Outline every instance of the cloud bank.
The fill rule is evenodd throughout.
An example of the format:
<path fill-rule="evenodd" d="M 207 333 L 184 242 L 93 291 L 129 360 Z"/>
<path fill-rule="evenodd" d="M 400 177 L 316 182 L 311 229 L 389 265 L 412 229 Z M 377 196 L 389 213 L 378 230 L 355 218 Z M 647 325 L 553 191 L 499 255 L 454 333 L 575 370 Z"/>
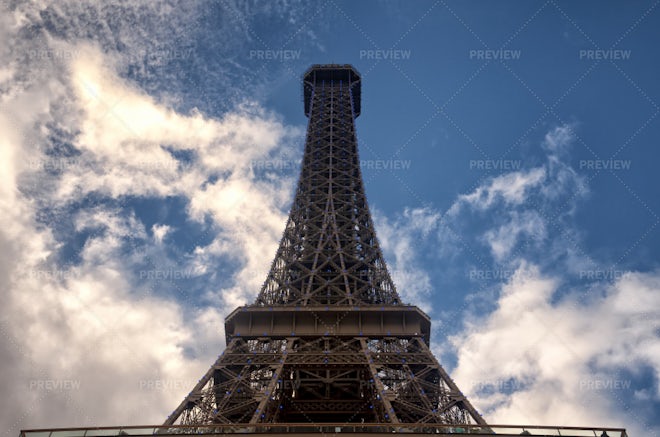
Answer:
<path fill-rule="evenodd" d="M 9 42 L 2 53 L 0 116 L 1 142 L 0 226 L 2 289 L 6 291 L 0 317 L 0 354 L 4 363 L 0 386 L 8 396 L 0 409 L 3 435 L 16 435 L 21 428 L 162 422 L 223 349 L 223 313 L 255 297 L 280 237 L 292 192 L 293 176 L 276 178 L 255 174 L 254 163 L 298 152 L 302 129 L 285 126 L 280 119 L 246 98 L 219 116 L 206 115 L 195 108 L 183 113 L 164 93 L 149 94 L 126 73 L 136 54 L 148 56 L 151 42 L 131 37 L 132 33 L 85 34 L 90 13 L 112 28 L 101 9 L 61 5 L 26 6 L 0 11 L 3 39 Z M 168 201 L 178 221 L 158 221 L 159 211 L 137 211 L 135 199 Z M 138 17 L 183 26 L 179 20 L 168 21 L 175 11 L 164 7 L 161 15 L 120 5 L 107 5 Z M 167 240 L 178 238 L 195 228 L 199 236 L 177 253 L 168 248 Z M 219 273 L 212 267 L 224 261 L 237 267 Z M 178 17 L 195 12 L 179 10 Z"/>
<path fill-rule="evenodd" d="M 470 193 L 459 195 L 444 215 L 424 208 L 416 212 L 434 218 L 435 239 L 407 256 L 414 257 L 438 244 L 442 271 L 468 267 L 465 288 L 471 291 L 465 300 L 465 310 L 446 314 L 439 312 L 441 328 L 435 349 L 439 356 L 456 357 L 452 375 L 465 393 L 491 423 L 523 423 L 589 426 L 597 424 L 626 427 L 632 435 L 660 435 L 660 424 L 653 412 L 660 403 L 660 341 L 660 271 L 625 271 L 610 261 L 591 256 L 582 248 L 581 234 L 573 218 L 582 201 L 591 195 L 587 181 L 567 163 L 575 140 L 577 125 L 562 125 L 550 129 L 538 146 L 547 156 L 542 164 L 487 178 Z M 461 328 L 445 330 L 447 320 Z M 401 229 L 416 229 L 412 219 Z M 445 335 L 449 336 L 449 345 L 441 342 Z"/>

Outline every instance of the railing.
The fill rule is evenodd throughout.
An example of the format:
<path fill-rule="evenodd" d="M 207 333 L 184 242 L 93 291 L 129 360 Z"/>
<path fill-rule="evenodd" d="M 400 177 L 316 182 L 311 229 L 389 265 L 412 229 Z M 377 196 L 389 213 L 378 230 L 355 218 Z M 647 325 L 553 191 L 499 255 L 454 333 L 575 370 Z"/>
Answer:
<path fill-rule="evenodd" d="M 225 434 L 283 434 L 288 433 L 334 435 L 341 433 L 384 434 L 398 433 L 411 434 L 434 434 L 439 436 L 461 434 L 468 434 L 473 436 L 486 435 L 514 436 L 523 435 L 536 436 L 589 437 L 627 437 L 626 430 L 621 428 L 514 425 L 460 425 L 367 423 L 354 424 L 338 423 L 309 424 L 305 423 L 259 423 L 257 424 L 222 424 L 191 426 L 187 425 L 153 426 L 94 427 L 86 428 L 68 428 L 21 430 L 20 437 L 87 437 L 140 436 L 212 435 Z"/>

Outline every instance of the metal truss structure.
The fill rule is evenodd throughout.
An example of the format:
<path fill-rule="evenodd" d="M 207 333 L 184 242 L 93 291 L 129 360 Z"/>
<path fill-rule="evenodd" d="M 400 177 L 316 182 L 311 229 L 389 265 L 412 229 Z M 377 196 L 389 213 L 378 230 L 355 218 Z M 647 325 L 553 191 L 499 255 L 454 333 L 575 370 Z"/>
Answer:
<path fill-rule="evenodd" d="M 445 424 L 487 425 L 484 420 L 471 405 L 429 350 L 431 320 L 419 308 L 402 303 L 388 271 L 377 238 L 364 191 L 358 154 L 354 120 L 361 112 L 361 77 L 350 65 L 315 65 L 306 72 L 303 79 L 305 113 L 309 119 L 302 169 L 296 194 L 281 242 L 268 276 L 254 304 L 239 308 L 225 319 L 227 349 L 163 425 L 260 424 L 270 423 Z"/>

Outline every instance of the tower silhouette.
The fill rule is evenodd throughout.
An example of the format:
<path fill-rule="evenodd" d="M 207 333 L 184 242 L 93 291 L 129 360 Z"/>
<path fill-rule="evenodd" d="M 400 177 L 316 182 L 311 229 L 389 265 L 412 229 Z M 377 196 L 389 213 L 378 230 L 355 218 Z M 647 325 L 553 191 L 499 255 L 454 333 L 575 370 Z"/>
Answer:
<path fill-rule="evenodd" d="M 268 423 L 373 423 L 486 424 L 429 350 L 431 321 L 418 307 L 403 304 L 388 271 L 377 238 L 365 195 L 360 169 L 354 121 L 361 111 L 361 76 L 351 65 L 314 65 L 303 76 L 304 111 L 309 120 L 302 167 L 295 197 L 282 239 L 264 285 L 254 303 L 237 309 L 225 321 L 226 349 L 166 421 L 165 425 L 245 424 Z"/>

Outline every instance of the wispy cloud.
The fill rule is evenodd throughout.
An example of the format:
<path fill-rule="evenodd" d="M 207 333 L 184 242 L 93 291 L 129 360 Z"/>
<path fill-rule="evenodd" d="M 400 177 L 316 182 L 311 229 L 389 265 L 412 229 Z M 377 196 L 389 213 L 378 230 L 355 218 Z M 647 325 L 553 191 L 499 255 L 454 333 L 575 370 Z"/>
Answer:
<path fill-rule="evenodd" d="M 428 298 L 432 292 L 432 288 L 429 275 L 419 264 L 419 253 L 416 249 L 439 225 L 440 213 L 429 208 L 413 208 L 405 210 L 393 220 L 389 220 L 379 212 L 375 211 L 375 221 L 384 254 L 391 262 L 388 268 L 396 285 L 399 294 L 404 302 L 417 304 L 425 311 L 430 312 L 432 307 Z"/>
<path fill-rule="evenodd" d="M 544 221 L 537 211 L 524 211 L 520 213 L 515 210 L 509 213 L 506 223 L 498 227 L 488 230 L 484 234 L 484 239 L 489 245 L 492 255 L 496 262 L 501 262 L 509 259 L 513 249 L 518 243 L 521 238 L 527 237 L 527 241 L 540 242 L 546 237 L 546 226 Z"/>
<path fill-rule="evenodd" d="M 86 36 L 86 15 L 93 7 L 54 6 L 26 7 L 0 13 L 10 50 L 2 52 L 0 123 L 1 130 L 0 239 L 3 249 L 0 259 L 0 287 L 6 291 L 0 317 L 0 352 L 4 358 L 0 386 L 13 397 L 0 406 L 0 422 L 5 435 L 16 435 L 19 428 L 159 422 L 179 403 L 224 346 L 222 316 L 229 309 L 255 298 L 282 231 L 293 186 L 292 176 L 272 178 L 254 174 L 252 163 L 299 150 L 301 130 L 286 125 L 245 96 L 241 103 L 219 117 L 197 111 L 180 112 L 165 99 L 148 94 L 126 75 L 127 59 L 150 45 L 119 33 Z M 134 199 L 181 199 L 180 222 L 147 224 L 132 206 Z M 177 252 L 169 251 L 163 241 L 177 237 L 177 226 L 189 227 L 195 224 L 201 235 Z M 208 282 L 202 296 L 185 286 L 199 277 Z M 212 271 L 220 259 L 230 259 L 233 266 L 218 275 Z M 44 39 L 18 37 L 30 27 Z M 125 52 L 112 47 L 114 43 L 131 46 Z M 163 293 L 162 284 L 170 285 L 174 294 Z"/>
<path fill-rule="evenodd" d="M 493 206 L 496 202 L 500 202 L 506 205 L 519 205 L 523 203 L 532 188 L 537 187 L 542 184 L 546 176 L 546 172 L 544 168 L 535 168 L 525 171 L 520 171 L 509 173 L 496 177 L 492 178 L 485 184 L 480 186 L 471 193 L 460 196 L 457 202 L 452 205 L 448 212 L 451 215 L 457 215 L 463 206 L 471 207 L 478 210 L 484 210 Z"/>
<path fill-rule="evenodd" d="M 548 131 L 541 142 L 539 149 L 545 152 L 544 162 L 535 166 L 508 172 L 485 180 L 470 193 L 459 195 L 444 217 L 439 237 L 444 246 L 445 254 L 463 250 L 467 247 L 480 248 L 485 244 L 491 255 L 490 259 L 481 258 L 480 268 L 490 268 L 483 264 L 517 266 L 517 258 L 529 256 L 541 264 L 540 254 L 549 264 L 566 255 L 566 251 L 575 246 L 576 230 L 572 217 L 581 200 L 588 196 L 589 190 L 585 177 L 577 173 L 569 164 L 570 150 L 575 140 L 574 125 L 557 126 Z M 469 249 L 481 253 L 479 249 Z"/>
<path fill-rule="evenodd" d="M 450 338 L 458 360 L 452 375 L 470 398 L 491 422 L 583 425 L 596 423 L 626 427 L 634 434 L 658 435 L 658 423 L 648 421 L 647 408 L 660 402 L 660 392 L 645 387 L 656 387 L 660 374 L 660 352 L 655 346 L 660 325 L 660 301 L 660 276 L 659 272 L 617 271 L 609 275 L 611 260 L 594 259 L 582 247 L 579 229 L 572 218 L 590 191 L 585 179 L 568 164 L 577 128 L 573 125 L 562 125 L 549 130 L 540 143 L 540 147 L 546 154 L 545 162 L 533 168 L 519 170 L 488 179 L 471 193 L 459 196 L 444 218 L 447 227 L 440 227 L 439 240 L 453 242 L 453 253 L 472 247 L 486 247 L 490 256 L 477 249 L 482 257 L 469 282 L 479 286 L 470 302 L 489 301 L 493 306 L 481 305 L 463 313 L 463 327 Z M 631 422 L 630 410 L 637 410 L 641 413 Z M 471 252 L 460 261 L 470 263 Z M 446 261 L 453 260 L 443 252 Z M 448 230 L 456 237 L 449 239 Z"/>
<path fill-rule="evenodd" d="M 424 286 L 410 298 L 414 303 L 426 302 L 431 294 L 437 293 L 436 300 L 447 299 L 447 290 L 439 289 L 436 280 L 457 270 L 469 271 L 468 279 L 460 281 L 466 305 L 459 312 L 438 308 L 434 349 L 468 397 L 491 423 L 519 423 L 581 425 L 599 424 L 627 427 L 632 434 L 658 435 L 659 424 L 650 420 L 652 409 L 659 404 L 660 351 L 656 346 L 660 320 L 660 274 L 656 272 L 612 270 L 612 260 L 600 259 L 582 249 L 581 232 L 573 218 L 590 192 L 586 179 L 570 166 L 571 150 L 576 140 L 575 125 L 563 125 L 551 128 L 536 144 L 546 158 L 534 167 L 520 169 L 487 179 L 470 193 L 458 196 L 445 215 L 430 207 L 407 211 L 393 220 L 378 219 L 378 230 L 394 266 L 411 266 L 415 273 L 410 282 L 401 277 L 396 284 L 402 289 Z M 427 267 L 430 259 L 436 266 L 438 256 L 441 273 L 429 271 Z"/>

